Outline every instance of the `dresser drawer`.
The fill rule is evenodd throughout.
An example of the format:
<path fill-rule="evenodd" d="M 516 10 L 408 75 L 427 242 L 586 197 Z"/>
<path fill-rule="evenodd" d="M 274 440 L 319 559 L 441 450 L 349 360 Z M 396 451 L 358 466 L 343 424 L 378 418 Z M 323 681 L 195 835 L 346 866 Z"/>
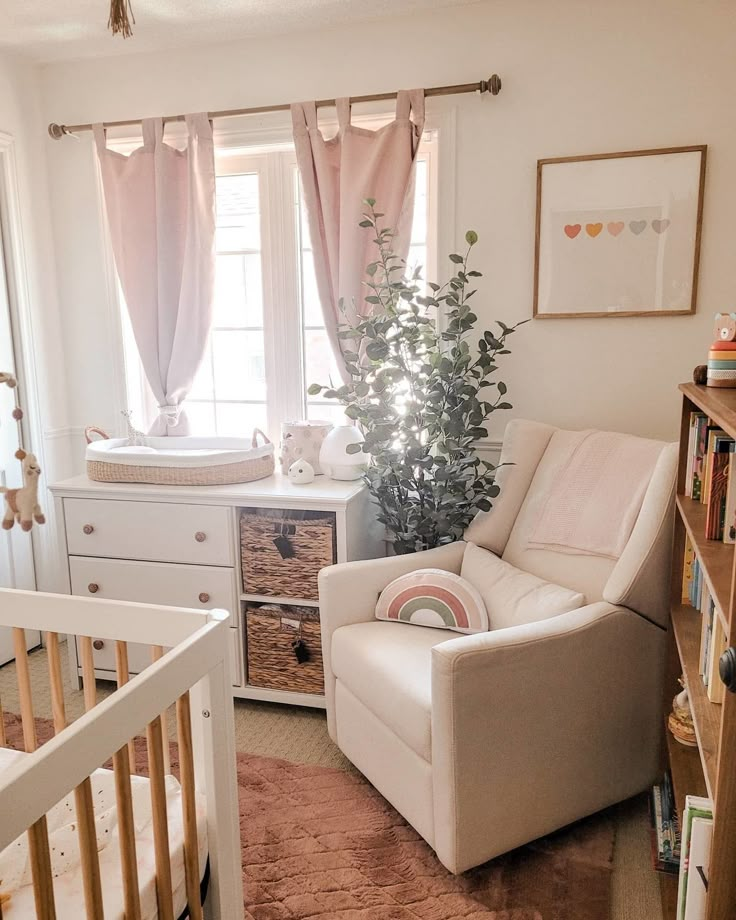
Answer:
<path fill-rule="evenodd" d="M 229 508 L 184 504 L 67 498 L 63 501 L 68 554 L 76 555 L 222 566 L 233 566 L 233 535 L 231 531 L 231 513 Z"/>
<path fill-rule="evenodd" d="M 234 570 L 220 567 L 181 565 L 71 556 L 69 560 L 72 594 L 90 597 L 202 609 L 220 608 L 229 611 L 231 627 L 237 625 L 236 612 L 238 608 Z"/>

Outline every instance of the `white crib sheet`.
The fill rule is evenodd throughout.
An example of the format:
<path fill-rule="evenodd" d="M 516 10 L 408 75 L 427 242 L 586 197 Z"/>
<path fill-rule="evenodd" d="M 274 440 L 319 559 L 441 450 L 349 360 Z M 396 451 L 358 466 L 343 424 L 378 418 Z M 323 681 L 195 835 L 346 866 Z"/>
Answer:
<path fill-rule="evenodd" d="M 56 907 L 57 920 L 78 920 L 82 913 L 84 900 L 73 792 L 47 814 Z M 124 920 L 124 907 L 113 772 L 100 769 L 91 776 L 105 916 L 106 920 Z M 155 881 L 155 857 L 148 778 L 131 776 L 142 920 L 158 920 Z M 10 896 L 10 900 L 3 903 L 3 920 L 22 920 L 35 915 L 35 909 L 26 833 L 0 852 L 0 893 Z M 180 785 L 172 775 L 166 778 L 167 808 L 175 916 L 182 914 L 187 903 L 183 849 L 184 836 Z M 200 871 L 203 876 L 207 855 L 206 812 L 204 798 L 198 794 L 196 801 Z M 29 755 L 0 748 L 0 774 Z"/>

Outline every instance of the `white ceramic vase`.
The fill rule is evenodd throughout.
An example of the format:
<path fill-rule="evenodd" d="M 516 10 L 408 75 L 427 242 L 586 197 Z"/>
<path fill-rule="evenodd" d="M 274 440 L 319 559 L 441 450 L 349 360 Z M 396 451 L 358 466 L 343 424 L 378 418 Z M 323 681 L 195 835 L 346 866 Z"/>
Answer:
<path fill-rule="evenodd" d="M 360 478 L 367 465 L 366 456 L 362 451 L 357 453 L 348 453 L 346 447 L 351 444 L 361 444 L 365 441 L 362 434 L 354 425 L 343 425 L 334 427 L 325 438 L 321 447 L 319 461 L 321 469 L 326 475 L 335 480 L 356 480 Z"/>

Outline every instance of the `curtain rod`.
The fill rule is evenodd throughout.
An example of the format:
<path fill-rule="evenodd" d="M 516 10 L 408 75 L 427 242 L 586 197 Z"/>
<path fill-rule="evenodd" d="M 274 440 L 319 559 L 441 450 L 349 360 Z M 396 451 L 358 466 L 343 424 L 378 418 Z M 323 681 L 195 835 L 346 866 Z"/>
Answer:
<path fill-rule="evenodd" d="M 488 79 L 473 83 L 436 87 L 425 89 L 425 97 L 441 96 L 477 92 L 481 94 L 488 92 L 494 96 L 498 95 L 503 84 L 498 74 L 494 74 Z M 243 115 L 252 115 L 280 111 L 287 111 L 291 108 L 289 103 L 283 104 L 217 111 L 208 113 L 210 119 L 228 118 Z M 92 130 L 92 124 L 69 125 L 50 123 L 48 127 L 49 135 L 56 140 L 69 135 Z M 390 93 L 371 94 L 351 97 L 351 103 L 357 103 L 390 100 L 396 97 L 396 92 Z M 133 126 L 141 123 L 141 119 L 104 122 L 104 128 Z M 336 99 L 325 99 L 315 102 L 318 107 L 335 106 Z M 184 121 L 184 115 L 164 116 L 163 123 Z"/>

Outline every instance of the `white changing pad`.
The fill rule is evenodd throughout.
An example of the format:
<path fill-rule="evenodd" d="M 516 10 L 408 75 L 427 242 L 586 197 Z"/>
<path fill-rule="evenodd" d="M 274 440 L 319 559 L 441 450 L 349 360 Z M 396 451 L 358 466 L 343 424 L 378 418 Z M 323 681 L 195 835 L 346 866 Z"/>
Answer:
<path fill-rule="evenodd" d="M 84 900 L 73 792 L 47 813 L 57 920 L 79 920 Z M 105 920 L 125 920 L 113 771 L 99 769 L 91 776 Z M 131 776 L 142 920 L 158 920 L 155 880 L 155 857 L 151 811 L 149 781 L 146 777 Z M 10 895 L 10 900 L 3 903 L 3 920 L 23 920 L 36 915 L 26 833 L 0 852 L 0 892 Z M 180 785 L 173 776 L 166 776 L 166 785 L 169 837 L 175 917 L 183 913 L 187 904 L 183 848 L 184 836 Z M 204 798 L 198 794 L 196 802 L 200 871 L 203 876 L 207 857 L 206 811 Z M 0 747 L 0 774 L 28 755 Z"/>

